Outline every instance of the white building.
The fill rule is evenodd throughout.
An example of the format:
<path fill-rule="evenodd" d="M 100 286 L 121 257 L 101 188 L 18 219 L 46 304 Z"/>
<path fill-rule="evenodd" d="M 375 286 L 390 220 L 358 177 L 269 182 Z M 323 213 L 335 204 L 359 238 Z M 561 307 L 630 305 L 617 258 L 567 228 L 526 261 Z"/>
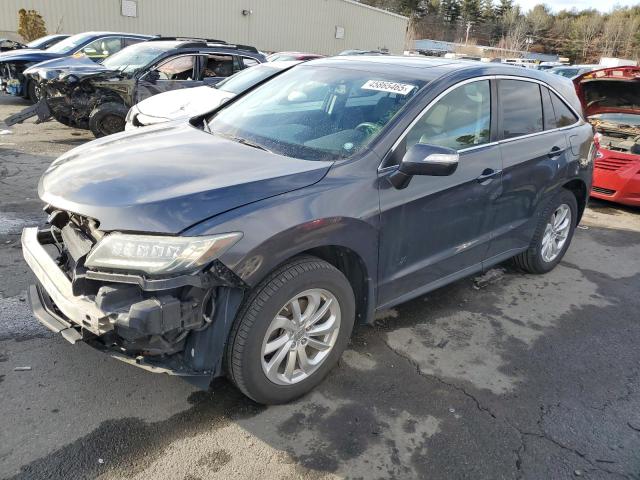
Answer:
<path fill-rule="evenodd" d="M 252 45 L 264 51 L 296 50 L 325 54 L 335 54 L 346 49 L 387 49 L 393 53 L 402 54 L 408 22 L 406 17 L 360 4 L 352 0 L 0 0 L 0 37 L 17 38 L 18 9 L 35 9 L 43 16 L 49 33 L 59 32 L 72 34 L 87 31 L 113 31 L 220 39 L 233 43 Z"/>

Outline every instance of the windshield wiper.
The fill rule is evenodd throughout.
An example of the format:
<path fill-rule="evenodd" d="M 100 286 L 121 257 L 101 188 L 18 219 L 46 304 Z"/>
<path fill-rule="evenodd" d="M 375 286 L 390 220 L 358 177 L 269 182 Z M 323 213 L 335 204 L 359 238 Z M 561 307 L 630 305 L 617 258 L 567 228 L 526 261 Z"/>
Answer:
<path fill-rule="evenodd" d="M 210 128 L 207 122 L 205 122 L 207 130 L 210 133 L 224 137 L 228 139 L 244 145 L 265 151 L 269 153 L 273 153 L 269 149 L 259 144 L 250 141 L 244 138 L 218 132 L 213 132 Z"/>
<path fill-rule="evenodd" d="M 269 153 L 273 153 L 265 147 L 261 145 L 239 137 L 232 137 L 233 140 L 241 144 L 245 145 L 265 151 Z"/>

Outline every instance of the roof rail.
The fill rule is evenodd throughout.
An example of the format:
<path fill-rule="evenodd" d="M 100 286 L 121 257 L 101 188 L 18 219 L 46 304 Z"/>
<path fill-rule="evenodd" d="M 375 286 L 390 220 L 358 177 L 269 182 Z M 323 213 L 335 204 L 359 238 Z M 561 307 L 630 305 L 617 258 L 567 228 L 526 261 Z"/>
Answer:
<path fill-rule="evenodd" d="M 258 49 L 256 47 L 239 44 L 230 44 L 224 40 L 197 38 L 199 37 L 171 37 L 156 35 L 147 41 L 181 41 L 190 42 L 181 45 L 177 48 L 190 48 L 204 46 L 219 46 L 225 48 L 235 49 L 259 53 Z"/>
<path fill-rule="evenodd" d="M 245 45 L 236 44 L 235 46 L 239 49 L 242 50 L 249 51 L 257 53 L 259 53 L 258 49 L 256 47 Z"/>
<path fill-rule="evenodd" d="M 157 35 L 153 37 L 148 41 L 197 41 L 205 43 L 227 44 L 227 42 L 223 40 L 215 39 L 209 39 L 196 37 L 172 36 L 165 36 Z"/>

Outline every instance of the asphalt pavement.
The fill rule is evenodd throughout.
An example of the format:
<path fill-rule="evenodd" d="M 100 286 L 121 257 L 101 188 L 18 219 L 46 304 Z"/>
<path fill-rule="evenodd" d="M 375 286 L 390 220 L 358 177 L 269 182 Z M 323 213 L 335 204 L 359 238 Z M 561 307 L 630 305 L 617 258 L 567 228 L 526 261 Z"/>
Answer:
<path fill-rule="evenodd" d="M 12 479 L 176 479 L 180 480 L 282 478 L 512 479 L 613 478 L 640 479 L 640 211 L 593 201 L 562 264 L 545 276 L 526 275 L 506 263 L 484 278 L 465 279 L 378 315 L 375 325 L 358 327 L 340 364 L 313 393 L 289 405 L 265 408 L 246 399 L 224 379 L 216 380 L 207 392 L 176 377 L 148 373 L 112 359 L 83 344 L 72 345 L 43 328 L 32 318 L 25 292 L 32 278 L 21 256 L 19 237 L 22 228 L 44 220 L 37 194 L 38 177 L 56 156 L 91 139 L 91 134 L 52 122 L 39 125 L 28 123 L 12 127 L 10 134 L 0 134 L 0 477 Z M 0 95 L 0 119 L 26 106 L 23 101 Z"/>

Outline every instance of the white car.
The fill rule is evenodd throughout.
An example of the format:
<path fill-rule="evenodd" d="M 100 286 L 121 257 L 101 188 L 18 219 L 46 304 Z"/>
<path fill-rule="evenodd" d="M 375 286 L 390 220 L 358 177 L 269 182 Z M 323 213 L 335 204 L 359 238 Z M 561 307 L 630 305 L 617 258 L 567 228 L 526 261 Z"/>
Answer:
<path fill-rule="evenodd" d="M 213 110 L 237 95 L 287 70 L 300 63 L 300 61 L 277 61 L 260 64 L 244 70 L 212 86 L 203 86 L 174 90 L 152 96 L 131 107 L 126 117 L 125 131 L 145 126 L 153 125 L 183 118 L 190 118 Z"/>

